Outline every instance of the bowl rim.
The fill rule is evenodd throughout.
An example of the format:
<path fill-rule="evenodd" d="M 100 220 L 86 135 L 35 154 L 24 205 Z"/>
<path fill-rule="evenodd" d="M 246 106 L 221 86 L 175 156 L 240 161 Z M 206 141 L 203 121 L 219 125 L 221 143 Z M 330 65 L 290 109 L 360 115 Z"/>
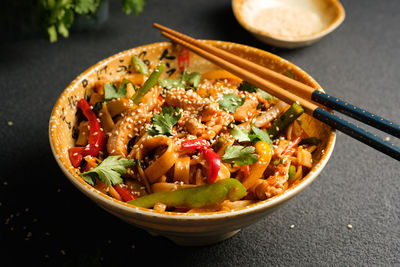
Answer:
<path fill-rule="evenodd" d="M 258 29 L 247 23 L 242 14 L 242 6 L 246 0 L 232 0 L 232 7 L 234 15 L 237 20 L 241 26 L 251 33 L 279 41 L 290 43 L 306 42 L 318 39 L 334 31 L 337 27 L 341 25 L 344 20 L 346 16 L 344 7 L 339 0 L 329 0 L 336 8 L 338 11 L 338 15 L 332 20 L 330 24 L 320 31 L 310 34 L 298 37 L 288 37 L 271 34 L 270 32 L 263 30 Z"/>
<path fill-rule="evenodd" d="M 332 127 L 330 130 L 325 152 L 307 175 L 300 183 L 295 186 L 288 189 L 283 193 L 266 200 L 258 201 L 242 208 L 236 209 L 232 211 L 225 211 L 198 213 L 161 212 L 134 206 L 113 198 L 101 192 L 85 182 L 82 177 L 72 174 L 63 163 L 57 153 L 53 141 L 56 137 L 52 133 L 52 127 L 55 126 L 53 118 L 56 114 L 56 109 L 60 104 L 62 99 L 67 95 L 69 91 L 76 87 L 83 78 L 89 75 L 99 67 L 108 63 L 117 58 L 132 54 L 136 50 L 162 46 L 168 46 L 172 42 L 158 42 L 136 47 L 119 52 L 98 62 L 84 71 L 79 75 L 62 91 L 53 108 L 50 116 L 48 132 L 50 145 L 52 153 L 57 163 L 67 178 L 82 192 L 87 196 L 95 199 L 122 212 L 125 212 L 133 216 L 135 215 L 153 218 L 166 221 L 173 220 L 209 220 L 228 219 L 248 213 L 257 213 L 271 208 L 293 197 L 312 183 L 326 165 L 333 151 L 336 139 L 336 132 Z M 294 64 L 276 55 L 260 49 L 242 44 L 230 42 L 211 40 L 201 40 L 204 42 L 216 45 L 236 46 L 246 52 L 251 51 L 256 52 L 262 56 L 272 58 L 276 62 L 283 61 L 290 66 L 292 70 L 294 69 L 303 75 L 319 90 L 323 90 L 313 78 L 303 70 Z"/>

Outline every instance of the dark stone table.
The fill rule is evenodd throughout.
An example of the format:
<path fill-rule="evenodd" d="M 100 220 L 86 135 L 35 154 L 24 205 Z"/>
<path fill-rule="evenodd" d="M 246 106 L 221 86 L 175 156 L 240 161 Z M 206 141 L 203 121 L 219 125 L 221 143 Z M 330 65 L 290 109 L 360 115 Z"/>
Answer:
<path fill-rule="evenodd" d="M 196 266 L 327 265 L 400 265 L 400 163 L 345 135 L 338 133 L 336 147 L 326 167 L 314 183 L 274 214 L 246 228 L 230 239 L 215 245 L 204 247 L 179 247 L 161 237 L 154 237 L 117 219 L 92 203 L 65 178 L 52 156 L 48 139 L 48 122 L 53 105 L 61 92 L 77 75 L 96 62 L 117 52 L 141 45 L 166 40 L 150 25 L 156 21 L 198 38 L 222 40 L 246 44 L 277 54 L 296 64 L 313 76 L 327 92 L 345 99 L 370 111 L 399 123 L 400 81 L 400 0 L 343 1 L 347 16 L 344 22 L 336 31 L 312 46 L 293 50 L 283 50 L 270 47 L 256 40 L 237 23 L 228 0 L 198 1 L 175 1 L 150 0 L 138 17 L 124 15 L 121 10 L 121 1 L 111 1 L 109 20 L 98 29 L 88 32 L 73 32 L 70 37 L 51 44 L 46 39 L 33 37 L 16 40 L 1 40 L 0 49 L 0 148 L 0 266 L 46 266 L 137 266 L 141 262 L 149 266 L 162 259 L 162 266 Z"/>

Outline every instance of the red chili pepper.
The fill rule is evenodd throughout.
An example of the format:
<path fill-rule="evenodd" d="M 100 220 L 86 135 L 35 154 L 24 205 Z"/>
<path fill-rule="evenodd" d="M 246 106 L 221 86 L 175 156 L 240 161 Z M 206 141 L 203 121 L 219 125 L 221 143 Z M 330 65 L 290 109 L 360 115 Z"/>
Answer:
<path fill-rule="evenodd" d="M 209 144 L 205 139 L 199 138 L 198 139 L 194 139 L 183 141 L 181 144 L 181 148 L 184 149 L 199 149 L 204 155 L 208 164 L 208 180 L 210 183 L 214 183 L 217 179 L 220 168 L 221 160 L 217 153 L 216 153 L 210 148 Z"/>
<path fill-rule="evenodd" d="M 300 142 L 303 139 L 300 137 L 295 138 L 297 139 L 292 140 L 289 144 L 281 154 L 282 156 L 286 155 L 290 155 L 292 152 L 291 150 L 297 146 Z"/>
<path fill-rule="evenodd" d="M 138 198 L 138 195 L 132 193 L 132 191 L 128 189 L 125 185 L 121 184 L 119 184 L 112 187 L 114 187 L 114 188 L 118 193 L 121 197 L 123 201 L 127 202 L 128 201 Z"/>
<path fill-rule="evenodd" d="M 190 63 L 190 58 L 189 51 L 188 49 L 183 47 L 184 48 L 181 48 L 178 54 L 177 60 L 178 62 L 178 67 L 180 71 L 182 71 L 186 68 L 188 68 Z"/>
<path fill-rule="evenodd" d="M 220 168 L 221 160 L 217 153 L 215 153 L 212 149 L 208 148 L 204 149 L 201 150 L 204 154 L 208 164 L 208 180 L 210 183 L 214 183 L 216 180 L 217 179 Z"/>
<path fill-rule="evenodd" d="M 106 139 L 104 134 L 101 128 L 101 125 L 95 113 L 91 109 L 89 104 L 84 98 L 78 101 L 77 107 L 80 108 L 84 115 L 89 121 L 90 133 L 89 135 L 88 146 L 84 147 L 71 148 L 70 150 L 75 149 L 72 155 L 76 155 L 72 158 L 71 157 L 71 152 L 69 153 L 71 162 L 75 168 L 76 167 L 79 166 L 81 162 L 83 157 L 88 155 L 96 157 L 100 151 L 104 149 Z M 78 153 L 79 155 L 75 154 Z"/>
<path fill-rule="evenodd" d="M 181 142 L 181 148 L 184 149 L 199 149 L 208 148 L 210 147 L 208 142 L 204 139 L 202 138 L 198 138 L 196 139 L 192 139 Z"/>
<path fill-rule="evenodd" d="M 83 156 L 82 154 L 84 150 L 84 147 L 73 147 L 68 150 L 69 154 L 69 156 L 71 163 L 73 167 L 78 167 L 80 164 L 82 160 Z"/>

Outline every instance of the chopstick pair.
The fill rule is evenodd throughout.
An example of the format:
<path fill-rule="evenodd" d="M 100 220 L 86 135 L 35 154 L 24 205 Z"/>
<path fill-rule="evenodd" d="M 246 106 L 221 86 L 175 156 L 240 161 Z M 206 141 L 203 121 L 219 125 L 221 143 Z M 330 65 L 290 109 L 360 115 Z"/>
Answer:
<path fill-rule="evenodd" d="M 312 101 L 316 102 L 325 107 L 335 110 L 383 131 L 396 137 L 400 137 L 400 126 L 390 121 L 348 103 L 338 98 L 329 95 L 288 77 L 228 52 L 210 45 L 204 43 L 188 36 L 156 23 L 152 25 L 162 31 L 162 35 L 179 44 L 239 77 L 289 104 L 296 102 L 303 106 L 306 113 L 334 128 L 400 161 L 400 148 L 389 142 L 335 115 L 313 103 Z"/>

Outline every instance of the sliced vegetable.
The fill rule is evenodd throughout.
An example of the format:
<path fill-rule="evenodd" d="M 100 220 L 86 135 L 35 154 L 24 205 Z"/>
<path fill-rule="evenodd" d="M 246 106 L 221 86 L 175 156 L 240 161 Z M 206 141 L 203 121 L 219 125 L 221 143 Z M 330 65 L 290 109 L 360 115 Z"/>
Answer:
<path fill-rule="evenodd" d="M 251 188 L 257 180 L 263 177 L 264 172 L 268 166 L 271 160 L 273 152 L 272 151 L 271 147 L 268 143 L 263 141 L 260 141 L 255 144 L 255 152 L 257 153 L 258 157 L 258 161 L 252 165 L 250 167 L 249 174 L 248 176 L 243 178 L 243 185 L 244 185 L 246 189 Z"/>
<path fill-rule="evenodd" d="M 289 178 L 293 179 L 295 177 L 296 173 L 296 167 L 294 165 L 290 165 L 289 170 L 289 174 L 288 172 Z"/>
<path fill-rule="evenodd" d="M 99 121 L 96 115 L 91 109 L 89 104 L 84 98 L 78 101 L 77 106 L 82 112 L 89 122 L 90 132 L 88 144 L 84 149 L 75 149 L 73 153 L 69 153 L 70 155 L 77 155 L 69 158 L 74 167 L 78 167 L 80 164 L 83 157 L 89 155 L 94 157 L 98 155 L 100 150 L 103 150 L 105 143 L 105 136 L 102 129 Z M 81 156 L 75 154 L 80 152 Z"/>
<path fill-rule="evenodd" d="M 188 49 L 184 47 L 182 47 L 178 53 L 177 61 L 179 70 L 182 71 L 189 67 L 190 61 L 190 54 Z"/>
<path fill-rule="evenodd" d="M 136 70 L 140 73 L 146 75 L 150 75 L 150 73 L 148 67 L 140 58 L 135 55 L 135 56 L 132 57 L 132 62 Z"/>
<path fill-rule="evenodd" d="M 221 167 L 221 160 L 217 153 L 214 152 L 210 147 L 208 143 L 205 139 L 199 138 L 198 139 L 194 139 L 183 141 L 181 144 L 181 148 L 184 149 L 199 149 L 204 155 L 206 159 L 208 167 L 208 181 L 213 184 L 216 180 Z"/>
<path fill-rule="evenodd" d="M 132 191 L 124 185 L 122 184 L 117 184 L 119 185 L 114 185 L 113 187 L 118 193 L 122 199 L 122 200 L 126 202 L 138 198 L 138 195 L 132 193 Z"/>
<path fill-rule="evenodd" d="M 223 179 L 211 184 L 208 184 L 191 188 L 186 188 L 168 192 L 159 192 L 144 196 L 128 202 L 128 203 L 139 207 L 148 208 L 152 208 L 157 203 L 165 203 L 168 207 L 183 208 L 196 208 L 217 205 L 228 199 L 231 201 L 235 201 L 243 198 L 246 194 L 246 189 L 237 179 Z"/>
<path fill-rule="evenodd" d="M 82 155 L 85 148 L 86 147 L 73 147 L 68 150 L 69 154 L 69 156 L 72 166 L 77 167 L 80 165 L 83 158 L 83 155 Z"/>
<path fill-rule="evenodd" d="M 304 110 L 301 105 L 295 102 L 294 102 L 290 108 L 277 119 L 276 120 L 271 126 L 268 130 L 270 137 L 275 137 L 282 131 L 291 123 L 303 114 Z"/>
<path fill-rule="evenodd" d="M 165 68 L 165 65 L 161 62 L 155 69 L 151 74 L 144 84 L 138 89 L 132 99 L 132 100 L 134 104 L 138 104 L 146 93 L 157 83 L 159 79 Z"/>

